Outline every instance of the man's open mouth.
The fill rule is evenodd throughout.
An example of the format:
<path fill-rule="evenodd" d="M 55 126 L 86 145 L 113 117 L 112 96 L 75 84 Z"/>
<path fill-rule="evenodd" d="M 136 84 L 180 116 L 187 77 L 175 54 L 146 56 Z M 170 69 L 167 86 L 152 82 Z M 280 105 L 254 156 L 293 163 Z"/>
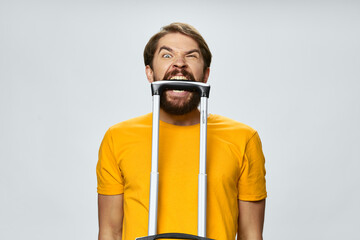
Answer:
<path fill-rule="evenodd" d="M 172 80 L 189 80 L 184 76 L 173 76 L 169 79 Z"/>
<path fill-rule="evenodd" d="M 169 79 L 172 80 L 188 80 L 187 77 L 183 76 L 173 76 Z M 173 92 L 178 93 L 184 92 L 184 90 L 172 90 Z"/>

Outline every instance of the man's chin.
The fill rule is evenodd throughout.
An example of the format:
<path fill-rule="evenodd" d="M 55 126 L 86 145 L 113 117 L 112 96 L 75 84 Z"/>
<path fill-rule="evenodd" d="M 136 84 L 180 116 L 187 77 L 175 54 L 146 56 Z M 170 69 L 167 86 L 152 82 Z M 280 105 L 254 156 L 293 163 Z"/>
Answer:
<path fill-rule="evenodd" d="M 191 101 L 189 101 L 185 103 L 184 102 L 170 101 L 166 100 L 165 102 L 161 101 L 160 104 L 161 109 L 167 113 L 173 115 L 184 115 L 191 112 L 197 108 L 199 104 L 199 102 Z"/>
<path fill-rule="evenodd" d="M 172 107 L 166 108 L 161 107 L 162 110 L 168 114 L 172 115 L 179 116 L 185 115 L 193 111 L 198 108 L 191 109 L 185 108 Z"/>

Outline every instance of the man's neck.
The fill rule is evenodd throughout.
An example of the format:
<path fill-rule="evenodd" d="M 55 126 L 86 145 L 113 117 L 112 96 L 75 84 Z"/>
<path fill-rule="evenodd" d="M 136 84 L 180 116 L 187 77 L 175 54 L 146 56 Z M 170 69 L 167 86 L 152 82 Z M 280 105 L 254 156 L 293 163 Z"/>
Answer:
<path fill-rule="evenodd" d="M 198 124 L 200 121 L 200 113 L 198 109 L 196 109 L 186 114 L 182 115 L 175 115 L 167 113 L 164 110 L 160 109 L 160 120 L 167 123 L 180 126 L 188 126 Z"/>

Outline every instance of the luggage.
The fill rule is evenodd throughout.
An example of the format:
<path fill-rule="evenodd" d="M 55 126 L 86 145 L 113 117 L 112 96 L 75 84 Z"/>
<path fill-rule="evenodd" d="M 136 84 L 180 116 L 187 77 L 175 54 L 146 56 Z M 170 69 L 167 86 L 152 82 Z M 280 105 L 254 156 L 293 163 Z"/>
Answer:
<path fill-rule="evenodd" d="M 213 240 L 206 237 L 206 190 L 207 186 L 206 165 L 206 150 L 207 128 L 208 102 L 210 87 L 209 85 L 204 83 L 191 81 L 164 80 L 151 83 L 153 99 L 152 140 L 152 156 L 151 165 L 150 188 L 149 214 L 148 233 L 149 236 L 137 238 L 137 240 L 171 239 L 185 239 L 208 240 Z M 166 90 L 183 90 L 198 91 L 201 97 L 200 110 L 200 154 L 199 167 L 198 190 L 198 236 L 181 233 L 173 233 L 157 234 L 157 221 L 158 199 L 158 169 L 159 121 L 160 99 L 161 93 Z"/>

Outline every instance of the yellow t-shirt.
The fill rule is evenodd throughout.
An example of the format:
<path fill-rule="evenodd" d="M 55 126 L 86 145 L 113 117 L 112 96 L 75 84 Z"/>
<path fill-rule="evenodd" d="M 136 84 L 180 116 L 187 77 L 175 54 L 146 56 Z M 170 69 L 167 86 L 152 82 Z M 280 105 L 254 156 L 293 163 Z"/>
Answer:
<path fill-rule="evenodd" d="M 256 201 L 266 198 L 265 174 L 264 159 L 260 138 L 255 130 L 239 122 L 217 115 L 212 114 L 208 117 L 207 140 L 207 237 L 219 240 L 229 240 L 234 239 L 237 231 L 238 207 L 238 199 L 248 201 Z M 105 195 L 115 195 L 124 193 L 124 207 L 123 240 L 133 240 L 139 237 L 147 236 L 150 175 L 151 169 L 151 132 L 152 117 L 151 113 L 146 115 L 119 123 L 113 126 L 106 132 L 99 151 L 99 160 L 97 166 L 98 193 Z M 199 165 L 199 124 L 190 126 L 177 126 L 160 121 L 159 152 L 159 180 L 158 233 L 177 232 L 197 235 L 197 193 Z"/>

